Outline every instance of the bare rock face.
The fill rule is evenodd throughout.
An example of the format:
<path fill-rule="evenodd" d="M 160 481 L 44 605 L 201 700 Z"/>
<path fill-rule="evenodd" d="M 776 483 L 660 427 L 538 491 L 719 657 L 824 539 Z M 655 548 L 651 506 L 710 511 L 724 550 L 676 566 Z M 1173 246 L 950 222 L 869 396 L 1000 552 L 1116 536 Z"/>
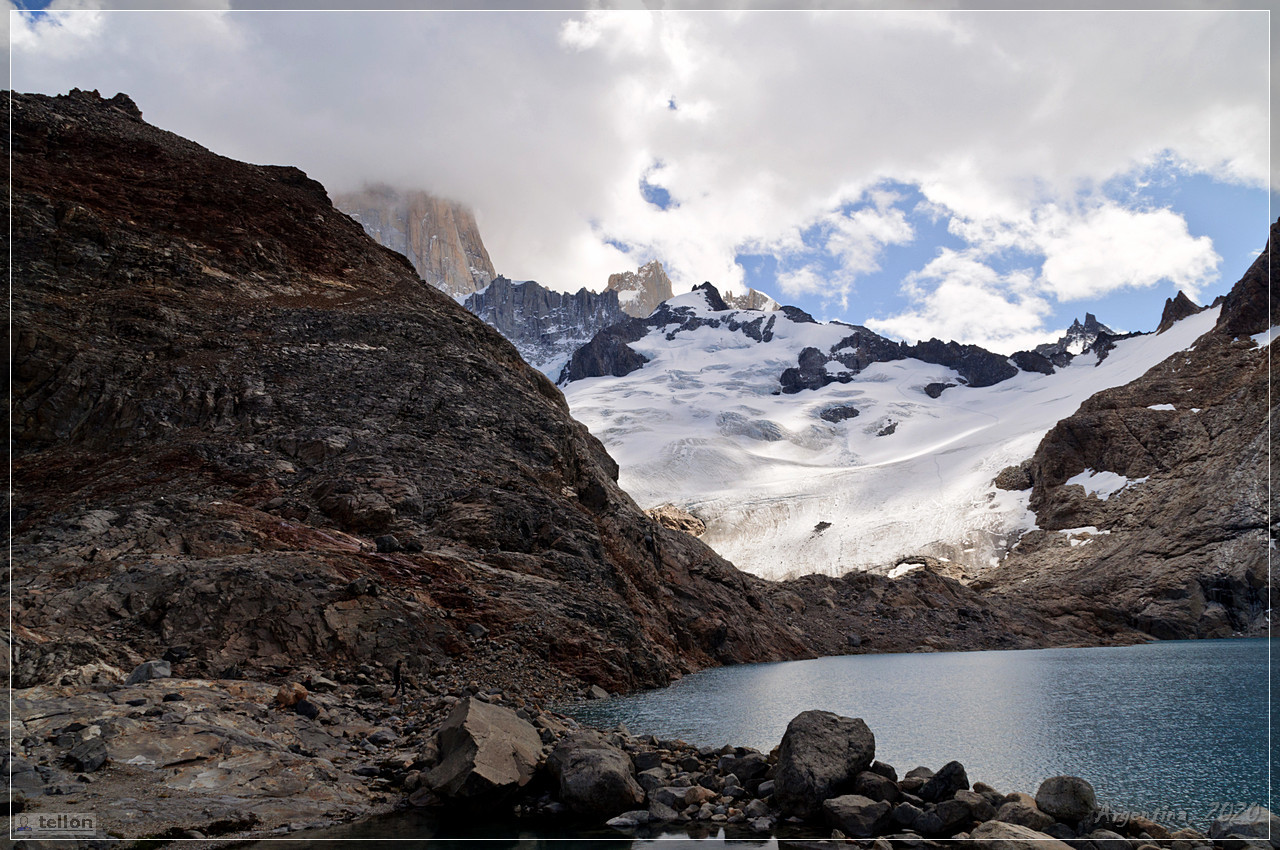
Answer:
<path fill-rule="evenodd" d="M 536 729 L 509 709 L 468 698 L 457 705 L 439 732 L 439 748 L 442 760 L 426 777 L 427 784 L 443 797 L 464 799 L 487 798 L 522 787 L 534 777 L 541 754 L 542 742 Z"/>
<path fill-rule="evenodd" d="M 668 503 L 646 510 L 647 514 L 666 528 L 686 533 L 695 536 L 699 536 L 707 530 L 704 522 L 696 516 L 688 511 Z"/>
<path fill-rule="evenodd" d="M 617 467 L 587 430 L 570 418 L 563 395 L 500 335 L 419 276 L 405 257 L 372 243 L 359 224 L 333 207 L 321 186 L 297 169 L 237 163 L 147 124 L 113 100 L 78 91 L 66 96 L 12 95 L 13 553 L 16 670 L 27 687 L 97 665 L 126 671 L 178 644 L 190 648 L 183 675 L 213 675 L 232 667 L 269 676 L 304 665 L 341 670 L 403 656 L 417 670 L 464 663 L 487 645 L 512 654 L 506 666 L 553 683 L 598 684 L 612 691 L 663 685 L 676 675 L 712 664 L 809 656 L 754 581 L 693 539 L 652 522 L 616 484 Z"/>
<path fill-rule="evenodd" d="M 823 802 L 852 790 L 857 776 L 871 766 L 875 755 L 875 738 L 863 720 L 839 716 L 831 712 L 812 710 L 797 715 L 788 725 L 780 746 L 775 777 L 775 799 L 784 815 L 808 819 L 823 811 Z M 877 810 L 873 821 L 888 812 L 888 804 L 882 804 L 883 811 Z"/>
<path fill-rule="evenodd" d="M 781 305 L 770 296 L 753 288 L 748 288 L 745 294 L 739 295 L 729 291 L 723 292 L 723 299 L 729 308 L 739 310 L 768 311 L 775 311 L 781 309 Z"/>
<path fill-rule="evenodd" d="M 1025 472 L 1033 486 L 1030 502 L 1040 529 L 1025 536 L 1002 565 L 973 586 L 994 589 L 1001 598 L 1021 600 L 1056 622 L 1072 624 L 1100 636 L 1132 628 L 1157 638 L 1200 638 L 1265 634 L 1268 591 L 1268 516 L 1278 515 L 1267 503 L 1268 381 L 1268 354 L 1249 337 L 1275 321 L 1266 311 L 1268 283 L 1264 268 L 1256 263 L 1227 296 L 1215 328 L 1132 383 L 1098 393 L 1045 435 Z M 1103 499 L 1079 484 L 1066 483 L 1088 471 L 1122 476 L 1127 486 Z"/>
<path fill-rule="evenodd" d="M 463 205 L 418 190 L 402 191 L 386 186 L 374 186 L 361 191 L 334 195 L 334 205 L 357 220 L 376 242 L 407 257 L 424 281 L 459 299 L 490 284 L 496 277 L 493 265 L 482 241 L 473 211 Z"/>
<path fill-rule="evenodd" d="M 622 310 L 630 316 L 641 318 L 647 318 L 660 303 L 673 297 L 672 285 L 660 261 L 655 260 L 642 266 L 635 272 L 624 272 L 610 275 L 605 291 L 617 292 Z"/>
<path fill-rule="evenodd" d="M 1174 298 L 1167 299 L 1163 309 L 1160 321 L 1157 328 L 1156 334 L 1163 333 L 1179 321 L 1207 309 L 1194 303 L 1181 289 Z"/>

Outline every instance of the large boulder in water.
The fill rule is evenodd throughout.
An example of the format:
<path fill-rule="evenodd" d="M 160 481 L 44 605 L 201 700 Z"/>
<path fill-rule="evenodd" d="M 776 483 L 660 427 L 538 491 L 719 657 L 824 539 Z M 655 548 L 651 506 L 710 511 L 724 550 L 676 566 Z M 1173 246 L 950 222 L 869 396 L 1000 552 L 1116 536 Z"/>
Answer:
<path fill-rule="evenodd" d="M 561 740 L 548 759 L 547 766 L 558 782 L 560 800 L 575 813 L 605 818 L 636 808 L 644 803 L 645 793 L 634 777 L 631 758 L 623 751 L 609 744 L 596 733 L 585 732 L 570 735 Z"/>
<path fill-rule="evenodd" d="M 784 815 L 809 819 L 821 813 L 823 801 L 852 789 L 857 775 L 868 769 L 874 759 L 875 749 L 874 737 L 863 720 L 845 717 L 824 711 L 810 710 L 797 715 L 789 724 L 781 743 L 775 775 L 774 797 Z"/>
<path fill-rule="evenodd" d="M 537 729 L 508 709 L 469 698 L 458 703 L 438 733 L 438 742 L 442 760 L 426 777 L 427 784 L 441 796 L 466 799 L 489 796 L 525 785 L 534 776 L 541 753 L 542 743 Z"/>

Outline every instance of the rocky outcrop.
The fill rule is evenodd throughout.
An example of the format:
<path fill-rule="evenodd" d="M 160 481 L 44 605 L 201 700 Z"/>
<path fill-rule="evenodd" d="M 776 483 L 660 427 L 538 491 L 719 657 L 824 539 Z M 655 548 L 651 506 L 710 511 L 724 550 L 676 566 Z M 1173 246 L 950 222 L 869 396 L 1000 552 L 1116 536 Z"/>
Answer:
<path fill-rule="evenodd" d="M 1135 381 L 1094 395 L 1044 436 L 1026 472 L 1033 486 L 1030 501 L 1039 529 L 1024 536 L 1004 563 L 974 586 L 993 588 L 1002 598 L 1022 600 L 1056 622 L 1076 624 L 1099 634 L 1112 629 L 1136 629 L 1158 638 L 1222 637 L 1265 633 L 1268 589 L 1267 551 L 1275 532 L 1267 523 L 1278 511 L 1267 503 L 1268 385 L 1268 356 L 1248 335 L 1265 330 L 1272 320 L 1265 309 L 1268 283 L 1260 258 L 1225 299 L 1215 328 Z M 1110 476 L 1116 483 L 1104 499 L 1086 487 L 1095 475 Z"/>
<path fill-rule="evenodd" d="M 553 378 L 559 375 L 574 351 L 591 340 L 599 330 L 628 318 L 619 306 L 617 292 L 594 293 L 584 288 L 573 294 L 556 292 L 543 287 L 534 281 L 513 282 L 499 275 L 485 288 L 466 297 L 464 306 L 512 342 L 527 362 Z"/>
<path fill-rule="evenodd" d="M 1180 289 L 1175 298 L 1167 298 L 1155 333 L 1160 334 L 1172 327 L 1176 322 L 1207 309 L 1196 304 Z"/>
<path fill-rule="evenodd" d="M 1070 362 L 1071 358 L 1090 350 L 1100 335 L 1116 336 L 1116 332 L 1096 319 L 1092 313 L 1086 313 L 1084 321 L 1075 319 L 1064 335 L 1055 342 L 1043 344 L 1036 347 L 1033 352 L 1045 358 L 1057 366 L 1065 366 Z"/>
<path fill-rule="evenodd" d="M 629 344 L 637 341 L 649 332 L 649 326 L 640 319 L 627 318 L 598 332 L 587 344 L 575 350 L 557 380 L 557 384 L 562 385 L 572 381 L 593 377 L 609 376 L 622 377 L 642 367 L 649 359 L 630 348 Z"/>
<path fill-rule="evenodd" d="M 616 690 L 655 685 L 707 664 L 808 654 L 746 577 L 697 541 L 648 519 L 616 484 L 617 467 L 594 438 L 570 418 L 562 395 L 495 332 L 438 290 L 423 285 L 405 258 L 373 244 L 356 222 L 332 208 L 322 188 L 295 169 L 244 165 L 148 125 L 90 92 L 56 97 L 13 96 L 14 621 L 17 664 L 38 682 L 64 673 L 44 657 L 126 670 L 179 644 L 189 649 L 186 675 L 214 676 L 231 668 L 271 677 L 305 663 L 345 668 L 400 657 L 429 672 L 490 650 L 509 653 L 508 665 L 543 677 Z"/>
<path fill-rule="evenodd" d="M 738 295 L 730 291 L 723 292 L 723 299 L 730 309 L 758 311 L 773 311 L 781 309 L 781 305 L 770 296 L 753 288 L 748 288 L 745 294 Z"/>
<path fill-rule="evenodd" d="M 696 537 L 707 531 L 705 523 L 695 515 L 675 505 L 667 503 L 645 510 L 647 514 L 665 527 L 686 533 Z"/>
<path fill-rule="evenodd" d="M 660 261 L 654 260 L 640 267 L 634 272 L 623 272 L 614 274 L 609 277 L 605 291 L 617 293 L 621 309 L 629 315 L 638 318 L 647 318 L 660 303 L 673 297 L 672 285 Z"/>
<path fill-rule="evenodd" d="M 407 257 L 424 281 L 458 299 L 487 286 L 495 279 L 495 271 L 481 238 L 473 212 L 461 204 L 417 190 L 399 190 L 381 185 L 334 195 L 334 206 L 355 218 L 376 242 Z"/>

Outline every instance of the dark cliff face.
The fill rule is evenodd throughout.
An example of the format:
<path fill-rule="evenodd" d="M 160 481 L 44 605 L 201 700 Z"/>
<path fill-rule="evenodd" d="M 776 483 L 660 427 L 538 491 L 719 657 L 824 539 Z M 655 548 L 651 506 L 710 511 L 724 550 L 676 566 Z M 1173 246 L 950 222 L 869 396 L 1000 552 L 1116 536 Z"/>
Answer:
<path fill-rule="evenodd" d="M 594 293 L 584 288 L 575 293 L 561 293 L 546 288 L 533 281 L 515 282 L 499 276 L 486 288 L 467 297 L 464 306 L 511 341 L 529 363 L 559 373 L 559 366 L 579 347 L 588 341 L 601 329 L 628 318 L 619 305 L 617 291 Z"/>
<path fill-rule="evenodd" d="M 1045 436 L 1027 467 L 1039 530 L 1027 536 L 988 581 L 1000 592 L 1038 607 L 1047 614 L 1105 629 L 1117 625 L 1137 628 L 1159 638 L 1219 637 L 1264 633 L 1268 590 L 1267 551 L 1276 529 L 1268 529 L 1267 480 L 1268 356 L 1248 335 L 1264 331 L 1275 319 L 1268 316 L 1264 251 L 1261 268 L 1256 262 L 1223 302 L 1218 324 L 1188 351 L 1179 352 L 1132 383 L 1095 394 Z M 1066 481 L 1088 469 L 1121 475 L 1135 483 L 1103 500 Z M 1062 530 L 1088 526 L 1105 531 L 1073 547 Z"/>
<path fill-rule="evenodd" d="M 321 186 L 296 169 L 237 163 L 152 126 L 115 100 L 77 91 L 68 96 L 13 95 L 14 598 L 20 685 L 42 681 L 56 661 L 96 659 L 124 665 L 182 643 L 193 651 L 192 674 L 235 665 L 277 672 L 304 664 L 343 665 L 400 657 L 426 669 L 470 656 L 476 641 L 465 628 L 479 622 L 527 663 L 615 688 L 661 685 L 677 674 L 706 664 L 790 658 L 806 653 L 750 579 L 694 539 L 652 523 L 616 485 L 617 467 L 594 438 L 570 417 L 562 394 L 495 331 L 418 278 L 404 258 L 371 242 L 356 222 L 334 209 Z"/>

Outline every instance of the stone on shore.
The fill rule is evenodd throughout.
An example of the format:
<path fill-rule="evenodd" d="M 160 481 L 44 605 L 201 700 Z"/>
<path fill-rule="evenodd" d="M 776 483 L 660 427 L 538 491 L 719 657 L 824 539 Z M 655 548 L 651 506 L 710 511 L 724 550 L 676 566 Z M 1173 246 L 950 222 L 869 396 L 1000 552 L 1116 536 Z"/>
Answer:
<path fill-rule="evenodd" d="M 936 773 L 927 780 L 917 793 L 925 802 L 939 802 L 953 797 L 956 791 L 969 789 L 969 782 L 963 766 L 958 761 L 950 761 Z"/>
<path fill-rule="evenodd" d="M 869 838 L 882 831 L 888 822 L 892 806 L 888 802 L 872 800 L 866 797 L 851 794 L 829 799 L 823 802 L 822 806 L 829 824 L 849 837 L 858 838 Z"/>
<path fill-rule="evenodd" d="M 561 740 L 547 761 L 548 768 L 558 783 L 560 800 L 577 814 L 606 817 L 637 808 L 644 804 L 645 794 L 633 775 L 631 759 L 625 752 L 608 744 L 598 733 L 578 732 L 567 736 Z"/>
<path fill-rule="evenodd" d="M 831 712 L 812 710 L 797 715 L 789 724 L 781 742 L 774 780 L 774 797 L 784 816 L 796 816 L 806 819 L 813 818 L 821 812 L 824 801 L 852 789 L 855 778 L 873 763 L 875 751 L 874 736 L 863 720 L 839 716 Z"/>
<path fill-rule="evenodd" d="M 1071 776 L 1056 776 L 1045 780 L 1040 786 L 1035 796 L 1035 803 L 1041 811 L 1059 821 L 1072 824 L 1076 824 L 1093 814 L 1098 808 L 1095 792 L 1091 784 L 1082 778 Z"/>
<path fill-rule="evenodd" d="M 425 776 L 426 783 L 438 794 L 447 798 L 476 798 L 514 789 L 528 783 L 535 773 L 541 753 L 542 741 L 536 729 L 509 709 L 469 698 L 459 701 L 437 734 L 442 761 Z"/>
<path fill-rule="evenodd" d="M 1006 802 L 999 807 L 996 814 L 996 821 L 1026 827 L 1032 830 L 1042 831 L 1055 822 L 1053 817 L 1040 810 L 1035 801 L 1030 795 L 1018 791 L 1006 797 Z"/>
<path fill-rule="evenodd" d="M 1216 818 L 1209 827 L 1209 838 L 1214 839 L 1224 839 L 1230 837 L 1238 837 L 1257 840 L 1267 840 L 1269 836 L 1271 846 L 1280 848 L 1280 818 L 1264 807 L 1254 806 L 1238 814 Z"/>
<path fill-rule="evenodd" d="M 997 821 L 987 821 L 974 829 L 970 834 L 975 846 L 981 850 L 1071 850 L 1070 845 L 1043 833 L 1021 825 Z"/>

